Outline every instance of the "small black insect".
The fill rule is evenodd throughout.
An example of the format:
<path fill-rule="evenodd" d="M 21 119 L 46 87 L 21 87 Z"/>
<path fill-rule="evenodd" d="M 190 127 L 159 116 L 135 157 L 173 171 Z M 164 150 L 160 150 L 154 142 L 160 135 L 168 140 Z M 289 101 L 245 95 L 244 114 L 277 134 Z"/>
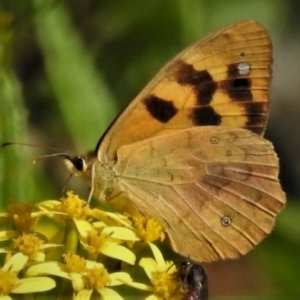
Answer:
<path fill-rule="evenodd" d="M 181 261 L 178 265 L 178 276 L 181 282 L 184 293 L 182 300 L 208 300 L 208 292 L 207 277 L 205 272 L 202 266 L 198 264 L 194 263 L 190 261 Z"/>

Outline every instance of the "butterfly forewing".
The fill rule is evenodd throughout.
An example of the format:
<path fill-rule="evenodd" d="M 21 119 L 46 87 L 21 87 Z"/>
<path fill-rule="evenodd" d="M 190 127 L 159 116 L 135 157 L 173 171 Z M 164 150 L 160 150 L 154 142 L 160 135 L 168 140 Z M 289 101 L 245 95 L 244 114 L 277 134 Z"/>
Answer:
<path fill-rule="evenodd" d="M 259 134 L 264 132 L 267 118 L 269 102 L 269 91 L 272 57 L 272 47 L 268 34 L 262 25 L 253 21 L 246 21 L 233 24 L 218 31 L 201 40 L 185 50 L 168 63 L 132 102 L 115 122 L 96 150 L 100 161 L 106 161 L 114 158 L 116 150 L 121 146 L 175 130 L 197 126 L 219 125 L 247 128 Z"/>

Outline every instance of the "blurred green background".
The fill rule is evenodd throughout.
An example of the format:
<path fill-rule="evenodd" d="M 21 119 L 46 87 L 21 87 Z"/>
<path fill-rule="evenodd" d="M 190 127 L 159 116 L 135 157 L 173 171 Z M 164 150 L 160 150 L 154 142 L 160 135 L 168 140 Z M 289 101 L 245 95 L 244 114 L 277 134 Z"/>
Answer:
<path fill-rule="evenodd" d="M 130 101 L 168 60 L 187 46 L 212 31 L 233 22 L 248 19 L 258 20 L 266 26 L 274 42 L 274 71 L 271 112 L 266 137 L 273 142 L 280 158 L 282 184 L 288 196 L 288 205 L 277 219 L 276 226 L 271 236 L 240 260 L 214 263 L 205 266 L 209 277 L 211 299 L 300 299 L 300 184 L 300 117 L 300 17 L 300 2 L 296 0 L 234 0 L 172 0 L 133 1 L 81 0 L 24 0 L 20 1 L 0 0 L 0 141 L 18 141 L 54 147 L 76 153 L 82 153 L 94 148 L 99 138 L 113 119 Z M 0 203 L 3 211 L 7 202 L 11 199 L 27 202 L 60 197 L 68 173 L 59 159 L 42 160 L 33 167 L 32 161 L 37 155 L 56 152 L 50 149 L 39 149 L 17 146 L 0 149 Z M 85 197 L 88 193 L 84 185 L 79 189 L 80 181 L 74 179 L 68 186 Z"/>

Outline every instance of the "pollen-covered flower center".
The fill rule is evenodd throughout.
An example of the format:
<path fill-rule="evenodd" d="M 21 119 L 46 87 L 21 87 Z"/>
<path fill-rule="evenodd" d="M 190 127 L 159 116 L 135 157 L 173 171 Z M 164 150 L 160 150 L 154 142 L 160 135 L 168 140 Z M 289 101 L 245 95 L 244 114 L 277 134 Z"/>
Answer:
<path fill-rule="evenodd" d="M 81 199 L 76 195 L 75 196 L 73 192 L 69 191 L 66 197 L 61 198 L 62 202 L 62 210 L 66 213 L 72 218 L 79 219 L 87 219 L 90 209 L 88 205 L 87 206 L 87 202 Z"/>
<path fill-rule="evenodd" d="M 179 287 L 179 282 L 174 278 L 174 274 L 172 274 L 164 272 L 154 272 L 152 275 L 151 282 L 153 286 L 154 292 L 155 295 L 159 298 L 164 299 L 168 299 L 178 291 Z"/>
<path fill-rule="evenodd" d="M 19 280 L 17 277 L 15 273 L 11 273 L 6 271 L 0 270 L 0 297 L 8 295 L 14 288 L 18 286 L 18 282 Z"/>
<path fill-rule="evenodd" d="M 40 247 L 43 243 L 43 241 L 33 234 L 23 234 L 15 239 L 13 242 L 13 248 L 21 252 L 25 255 L 31 257 L 38 253 Z"/>
<path fill-rule="evenodd" d="M 154 218 L 146 217 L 141 215 L 137 217 L 136 216 L 132 217 L 132 224 L 138 237 L 142 240 L 146 242 L 152 242 L 159 239 L 162 241 L 165 238 L 164 227 L 158 219 Z"/>
<path fill-rule="evenodd" d="M 103 289 L 106 285 L 110 283 L 110 279 L 109 274 L 105 268 L 95 268 L 91 269 L 88 269 L 83 276 L 83 281 L 86 289 L 93 289 L 98 290 Z"/>
<path fill-rule="evenodd" d="M 87 234 L 87 238 L 86 241 L 88 246 L 87 250 L 89 253 L 97 255 L 101 250 L 105 244 L 111 241 L 110 235 L 107 234 L 103 232 L 90 232 Z"/>
<path fill-rule="evenodd" d="M 63 256 L 65 264 L 64 268 L 66 272 L 71 273 L 81 273 L 85 271 L 86 269 L 85 264 L 85 260 L 79 256 L 75 254 L 71 253 L 67 253 L 69 254 L 64 254 Z"/>

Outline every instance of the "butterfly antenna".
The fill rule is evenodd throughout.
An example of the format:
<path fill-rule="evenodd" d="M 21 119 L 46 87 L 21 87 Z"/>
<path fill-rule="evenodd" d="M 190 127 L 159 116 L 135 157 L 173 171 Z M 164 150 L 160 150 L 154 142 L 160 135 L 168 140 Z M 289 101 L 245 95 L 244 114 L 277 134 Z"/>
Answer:
<path fill-rule="evenodd" d="M 2 147 L 4 147 L 12 145 L 18 145 L 31 147 L 56 151 L 56 153 L 40 155 L 36 157 L 33 161 L 33 164 L 35 164 L 40 160 L 45 158 L 58 157 L 65 159 L 69 161 L 74 165 L 75 165 L 76 157 L 73 160 L 72 158 L 69 153 L 68 153 L 57 148 L 44 146 L 26 143 L 18 142 L 13 142 L 6 142 L 2 144 Z M 63 193 L 65 193 L 66 187 L 73 175 L 73 173 L 71 173 L 66 180 L 63 187 Z"/>
<path fill-rule="evenodd" d="M 55 157 L 59 157 L 64 158 L 70 161 L 72 161 L 72 159 L 68 153 L 64 152 L 59 152 L 61 153 L 48 154 L 40 155 L 36 157 L 33 161 L 33 164 L 35 164 L 41 159 Z"/>
<path fill-rule="evenodd" d="M 13 142 L 6 142 L 2 144 L 2 147 L 4 147 L 12 145 L 18 145 L 31 147 L 36 148 L 49 150 L 56 151 L 57 153 L 41 155 L 35 158 L 33 162 L 33 164 L 34 164 L 41 159 L 46 158 L 55 157 L 59 157 L 64 158 L 68 160 L 72 161 L 71 157 L 67 152 L 63 151 L 60 149 L 52 147 L 38 145 L 26 143 L 11 141 Z"/>
<path fill-rule="evenodd" d="M 12 142 L 6 142 L 2 144 L 2 148 L 3 147 L 14 145 L 18 145 L 30 147 L 35 148 L 50 150 L 58 152 L 64 152 L 62 151 L 64 150 L 53 147 L 39 145 L 27 143 L 11 141 Z"/>

